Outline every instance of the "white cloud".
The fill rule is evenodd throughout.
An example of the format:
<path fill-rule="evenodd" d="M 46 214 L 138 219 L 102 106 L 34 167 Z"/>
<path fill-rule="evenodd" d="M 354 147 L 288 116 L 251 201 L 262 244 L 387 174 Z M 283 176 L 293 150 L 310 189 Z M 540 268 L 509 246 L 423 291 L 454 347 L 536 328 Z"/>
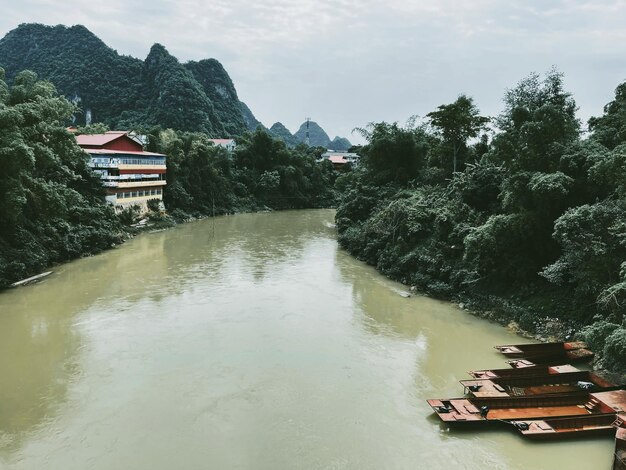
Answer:
<path fill-rule="evenodd" d="M 0 20 L 0 36 L 23 22 L 83 24 L 120 53 L 144 58 L 153 42 L 160 42 L 182 61 L 212 57 L 221 61 L 230 74 L 242 98 L 268 126 L 278 119 L 294 131 L 306 115 L 314 118 L 332 134 L 348 134 L 352 128 L 374 120 L 404 120 L 413 113 L 422 115 L 462 93 L 470 93 L 485 113 L 498 113 L 504 90 L 532 71 L 544 71 L 554 64 L 566 73 L 566 82 L 577 98 L 584 118 L 600 113 L 618 83 L 626 78 L 621 65 L 625 35 L 626 1 L 542 0 L 439 0 L 299 0 L 269 0 L 262 2 L 235 0 L 128 1 L 108 0 L 105 4 L 75 0 L 26 0 L 5 5 Z"/>

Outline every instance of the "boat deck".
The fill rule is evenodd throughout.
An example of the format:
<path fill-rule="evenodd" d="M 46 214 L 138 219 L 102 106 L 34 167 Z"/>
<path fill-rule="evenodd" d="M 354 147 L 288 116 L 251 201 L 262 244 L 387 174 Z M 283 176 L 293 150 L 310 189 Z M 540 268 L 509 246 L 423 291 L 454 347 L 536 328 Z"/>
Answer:
<path fill-rule="evenodd" d="M 479 398 L 475 397 L 443 399 L 432 399 L 427 401 L 438 416 L 445 422 L 455 422 L 513 420 L 532 420 L 565 417 L 603 415 L 610 414 L 614 415 L 626 409 L 626 391 L 622 390 L 592 393 L 571 393 L 533 396 L 534 397 L 497 397 Z"/>
<path fill-rule="evenodd" d="M 496 397 L 519 396 L 527 396 L 545 394 L 550 394 L 574 392 L 582 390 L 576 384 L 548 384 L 524 387 L 508 386 L 503 386 L 488 380 L 477 380 L 473 381 L 469 380 L 467 381 L 460 381 L 462 385 L 471 391 L 471 395 L 477 397 Z M 471 390 L 471 386 L 481 385 L 479 390 L 475 391 Z"/>
<path fill-rule="evenodd" d="M 540 407 L 508 408 L 493 409 L 488 412 L 489 419 L 514 420 L 536 418 L 559 417 L 569 416 L 586 415 L 592 414 L 582 405 L 564 405 L 562 406 Z"/>
<path fill-rule="evenodd" d="M 567 364 L 555 366 L 539 366 L 529 363 L 533 365 L 527 365 L 503 369 L 488 369 L 469 371 L 469 375 L 477 379 L 483 379 L 517 377 L 553 374 L 564 373 L 579 372 L 579 369 L 571 365 Z"/>
<path fill-rule="evenodd" d="M 582 416 L 552 419 L 537 420 L 513 421 L 512 423 L 520 432 L 526 438 L 542 440 L 551 440 L 570 437 L 576 437 L 596 435 L 613 435 L 615 432 L 615 415 L 611 413 L 609 414 Z"/>
<path fill-rule="evenodd" d="M 506 377 L 486 379 L 462 380 L 461 384 L 466 392 L 475 397 L 503 397 L 528 396 L 577 392 L 584 390 L 598 390 L 616 388 L 616 385 L 591 372 L 585 371 L 577 371 L 575 372 L 566 372 L 557 374 L 551 373 L 533 376 Z"/>

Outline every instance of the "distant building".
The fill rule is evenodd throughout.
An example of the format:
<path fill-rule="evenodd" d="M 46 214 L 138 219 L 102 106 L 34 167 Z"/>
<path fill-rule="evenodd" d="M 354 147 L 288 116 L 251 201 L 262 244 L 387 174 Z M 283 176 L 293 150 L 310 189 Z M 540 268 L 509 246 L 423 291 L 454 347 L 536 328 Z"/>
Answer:
<path fill-rule="evenodd" d="M 358 166 L 360 157 L 357 153 L 343 152 L 327 151 L 321 155 L 321 159 L 328 159 L 333 165 L 337 169 L 344 167 L 346 164 L 350 163 L 353 168 Z"/>
<path fill-rule="evenodd" d="M 104 134 L 82 135 L 76 136 L 77 143 L 91 156 L 90 165 L 94 172 L 99 174 L 106 189 L 106 200 L 118 209 L 138 205 L 143 210 L 147 210 L 147 202 L 152 199 L 163 200 L 163 190 L 166 183 L 166 155 L 144 151 L 141 142 L 126 131 L 111 131 Z"/>
<path fill-rule="evenodd" d="M 234 139 L 208 139 L 216 145 L 219 146 L 223 147 L 230 152 L 234 151 L 236 147 L 236 144 Z"/>

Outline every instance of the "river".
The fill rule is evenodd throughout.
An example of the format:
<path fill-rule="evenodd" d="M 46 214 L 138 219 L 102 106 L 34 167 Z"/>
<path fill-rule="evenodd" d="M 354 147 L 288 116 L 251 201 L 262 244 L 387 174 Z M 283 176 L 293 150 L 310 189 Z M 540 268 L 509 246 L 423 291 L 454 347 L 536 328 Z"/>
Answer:
<path fill-rule="evenodd" d="M 505 366 L 491 346 L 520 340 L 506 329 L 470 315 L 451 304 L 419 296 L 404 298 L 399 294 L 406 289 L 346 254 L 337 246 L 331 209 L 228 216 L 185 224 L 166 231 L 144 234 L 111 251 L 56 267 L 53 275 L 36 285 L 0 292 L 0 468 L 13 470 L 208 469 L 609 469 L 614 445 L 610 438 L 543 444 L 525 442 L 511 430 L 447 431 L 430 412 L 426 398 L 461 396 L 460 381 L 470 369 Z"/>

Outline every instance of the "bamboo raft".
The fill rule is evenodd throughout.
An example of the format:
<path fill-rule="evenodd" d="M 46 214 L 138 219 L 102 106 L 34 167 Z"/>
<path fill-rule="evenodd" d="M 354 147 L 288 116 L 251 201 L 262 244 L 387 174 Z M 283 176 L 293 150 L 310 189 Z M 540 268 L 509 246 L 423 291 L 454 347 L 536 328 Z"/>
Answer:
<path fill-rule="evenodd" d="M 465 393 L 475 397 L 502 397 L 525 396 L 576 392 L 585 390 L 590 392 L 618 388 L 618 386 L 589 371 L 575 371 L 577 372 L 551 373 L 543 375 L 532 375 L 517 377 L 496 378 L 468 380 L 461 380 Z M 520 369 L 527 372 L 528 369 Z"/>
<path fill-rule="evenodd" d="M 608 414 L 614 415 L 618 412 L 626 412 L 626 390 L 591 393 L 584 392 L 534 396 L 530 397 L 486 397 L 480 398 L 472 397 L 428 400 L 429 405 L 442 421 L 449 424 L 490 422 L 537 419 Z"/>

